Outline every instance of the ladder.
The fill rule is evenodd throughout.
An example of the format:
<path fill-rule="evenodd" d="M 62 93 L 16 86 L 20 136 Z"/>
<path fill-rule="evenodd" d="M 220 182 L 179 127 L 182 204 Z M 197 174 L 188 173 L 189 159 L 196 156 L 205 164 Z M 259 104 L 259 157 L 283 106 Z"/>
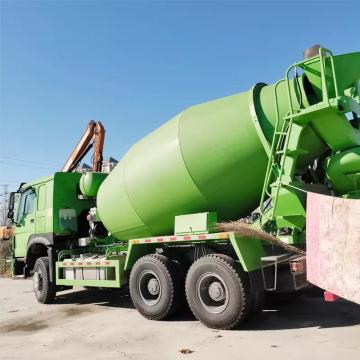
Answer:
<path fill-rule="evenodd" d="M 280 80 L 275 84 L 274 91 L 274 99 L 276 114 L 276 119 L 269 157 L 261 197 L 259 208 L 260 216 L 260 221 L 267 211 L 265 207 L 265 197 L 272 197 L 272 203 L 271 212 L 269 220 L 273 220 L 276 206 L 282 184 L 282 178 L 284 174 L 284 167 L 287 156 L 296 155 L 296 150 L 289 150 L 289 143 L 293 122 L 304 114 L 308 114 L 309 112 L 316 111 L 313 106 L 303 109 L 301 102 L 299 107 L 294 107 L 290 86 L 290 79 L 289 77 L 291 70 L 295 69 L 295 80 L 297 76 L 297 69 L 302 68 L 311 63 L 320 60 L 321 82 L 322 98 L 321 102 L 325 105 L 330 105 L 328 91 L 326 81 L 326 68 L 325 59 L 328 55 L 330 59 L 331 73 L 334 84 L 336 97 L 338 97 L 338 89 L 332 51 L 320 47 L 318 56 L 313 58 L 303 60 L 290 66 L 286 72 L 285 78 Z M 279 84 L 286 80 L 289 109 L 283 120 L 281 128 L 279 129 L 280 120 L 277 91 Z M 275 181 L 274 185 L 275 189 L 274 195 L 269 191 L 273 178 L 275 175 Z"/>
<path fill-rule="evenodd" d="M 293 111 L 289 111 L 283 119 L 282 127 L 279 130 L 280 119 L 278 105 L 277 88 L 279 84 L 285 80 L 284 78 L 276 83 L 274 90 L 276 113 L 276 120 L 272 143 L 269 155 L 269 158 L 263 187 L 261 197 L 260 207 L 259 207 L 261 216 L 265 215 L 265 198 L 271 196 L 269 189 L 274 174 L 276 178 L 276 194 L 273 200 L 272 208 L 275 208 L 280 189 L 284 166 L 289 143 L 290 135 L 293 122 Z M 288 82 L 288 87 L 290 86 Z"/>

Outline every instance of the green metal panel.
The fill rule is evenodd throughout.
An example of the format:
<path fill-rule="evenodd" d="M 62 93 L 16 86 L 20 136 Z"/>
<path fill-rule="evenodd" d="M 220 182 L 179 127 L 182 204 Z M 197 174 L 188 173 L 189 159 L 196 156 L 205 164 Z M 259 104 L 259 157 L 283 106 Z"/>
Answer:
<path fill-rule="evenodd" d="M 258 239 L 237 236 L 237 235 L 231 232 L 230 240 L 243 269 L 248 272 L 259 269 L 261 266 L 261 257 L 265 255 L 265 252 L 261 241 Z"/>
<path fill-rule="evenodd" d="M 237 236 L 234 232 L 227 233 L 216 233 L 199 235 L 183 236 L 169 236 L 160 238 L 160 243 L 158 237 L 130 240 L 125 265 L 125 270 L 130 270 L 138 258 L 147 254 L 154 253 L 155 249 L 160 247 L 168 250 L 169 251 L 176 251 L 176 249 L 172 249 L 173 246 L 178 246 L 182 244 L 190 245 L 201 245 L 201 244 L 210 246 L 216 244 L 223 244 L 230 241 L 236 253 L 238 259 L 241 264 L 244 271 L 252 271 L 260 268 L 261 264 L 260 261 L 262 256 L 265 254 L 262 243 L 259 239 L 250 238 Z"/>
<path fill-rule="evenodd" d="M 134 243 L 130 241 L 129 244 L 126 260 L 124 268 L 126 270 L 130 270 L 138 259 L 143 256 L 149 254 L 156 252 L 156 248 L 162 247 L 166 245 L 162 244 L 153 243 L 147 244 L 140 244 Z"/>
<path fill-rule="evenodd" d="M 194 234 L 203 234 L 208 233 L 214 231 L 215 226 L 217 222 L 217 214 L 214 212 L 205 212 L 207 213 L 202 213 L 182 215 L 175 217 L 175 222 L 174 233 L 175 235 Z"/>
<path fill-rule="evenodd" d="M 115 268 L 115 280 L 75 280 L 60 278 L 61 271 L 66 267 L 71 267 L 67 265 L 65 267 L 62 262 L 56 262 L 56 285 L 69 286 L 87 286 L 100 287 L 119 288 L 122 286 L 123 268 L 123 264 L 121 260 L 107 260 L 108 265 L 102 265 L 101 268 Z M 94 267 L 85 265 L 80 266 L 74 264 L 72 267 L 79 268 Z"/>
<path fill-rule="evenodd" d="M 64 234 L 68 234 L 75 230 L 70 227 L 68 229 L 63 226 L 64 223 L 61 214 L 63 209 L 71 209 L 75 210 L 76 216 L 79 216 L 82 211 L 89 209 L 95 205 L 94 200 L 90 199 L 78 199 L 78 187 L 81 176 L 81 173 L 70 173 L 58 172 L 54 174 L 54 179 L 52 203 L 50 206 L 52 219 L 52 228 L 50 232 L 61 235 Z"/>

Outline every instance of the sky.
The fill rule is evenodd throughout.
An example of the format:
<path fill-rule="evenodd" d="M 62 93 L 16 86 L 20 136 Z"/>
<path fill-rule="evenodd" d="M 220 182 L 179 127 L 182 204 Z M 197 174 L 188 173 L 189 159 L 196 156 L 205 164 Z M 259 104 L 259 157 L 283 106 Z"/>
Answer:
<path fill-rule="evenodd" d="M 272 83 L 283 77 L 287 66 L 301 59 L 304 48 L 318 43 L 338 54 L 360 50 L 360 1 L 283 2 L 201 1 L 81 1 L 60 0 L 34 1 L 0 0 L 0 185 L 7 184 L 14 190 L 20 182 L 34 180 L 60 169 L 91 119 L 101 121 L 106 129 L 104 156 L 120 159 L 131 145 L 185 108 L 195 104 L 247 90 L 257 82 Z"/>

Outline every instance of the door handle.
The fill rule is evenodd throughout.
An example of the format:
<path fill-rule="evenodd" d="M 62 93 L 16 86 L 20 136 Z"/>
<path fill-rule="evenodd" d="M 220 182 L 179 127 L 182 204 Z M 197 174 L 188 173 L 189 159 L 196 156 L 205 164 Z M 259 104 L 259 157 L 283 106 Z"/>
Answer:
<path fill-rule="evenodd" d="M 34 223 L 34 219 L 32 219 L 31 218 L 30 223 Z"/>

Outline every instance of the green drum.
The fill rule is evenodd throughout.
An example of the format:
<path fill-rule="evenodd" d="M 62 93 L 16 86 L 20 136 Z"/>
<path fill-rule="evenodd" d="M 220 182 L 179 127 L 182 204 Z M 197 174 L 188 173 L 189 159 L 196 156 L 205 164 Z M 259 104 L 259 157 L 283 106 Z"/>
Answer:
<path fill-rule="evenodd" d="M 97 197 L 97 205 L 100 218 L 113 236 L 120 240 L 173 233 L 175 215 L 211 211 L 216 211 L 220 220 L 231 220 L 246 216 L 259 206 L 268 160 L 268 152 L 273 137 L 276 120 L 275 86 L 278 102 L 277 106 L 280 120 L 286 115 L 289 108 L 287 86 L 285 81 L 281 81 L 276 85 L 257 84 L 250 91 L 237 94 L 194 106 L 184 111 L 132 146 L 110 175 L 104 181 L 100 187 Z M 305 151 L 298 163 L 304 168 L 324 150 L 324 145 L 310 127 L 304 133 L 302 147 Z M 308 106 L 311 99 L 308 99 L 306 88 L 312 85 L 303 74 L 297 81 L 290 80 L 290 91 L 295 105 Z"/>

